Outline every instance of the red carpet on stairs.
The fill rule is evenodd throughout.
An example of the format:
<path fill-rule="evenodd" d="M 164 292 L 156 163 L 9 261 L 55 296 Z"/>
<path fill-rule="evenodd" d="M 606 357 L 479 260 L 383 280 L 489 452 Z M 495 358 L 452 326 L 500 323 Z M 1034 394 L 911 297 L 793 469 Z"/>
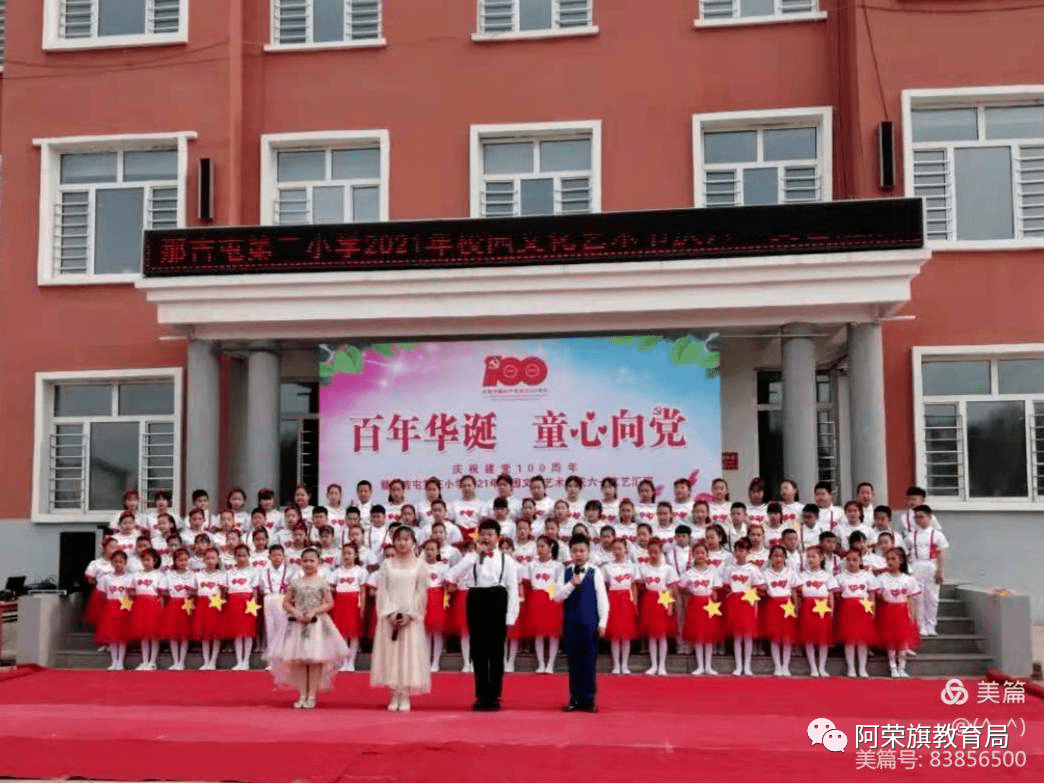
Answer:
<path fill-rule="evenodd" d="M 1026 704 L 976 704 L 976 682 L 966 681 L 971 700 L 960 707 L 941 704 L 942 680 L 885 680 L 658 677 L 600 677 L 599 714 L 564 714 L 566 676 L 508 675 L 502 713 L 471 713 L 471 678 L 460 674 L 436 674 L 433 694 L 414 698 L 414 712 L 403 714 L 385 712 L 386 692 L 369 689 L 366 674 L 342 674 L 314 711 L 291 710 L 294 693 L 273 690 L 269 675 L 258 672 L 111 673 L 47 670 L 0 681 L 0 777 L 137 781 L 149 780 L 283 782 L 425 781 L 429 783 L 527 781 L 613 783 L 752 780 L 791 781 L 924 781 L 1041 780 L 1044 773 L 1044 702 L 1029 696 Z M 931 766 L 931 747 L 919 749 L 916 769 L 859 769 L 855 725 L 940 725 L 957 719 L 1009 724 L 1008 751 L 1025 753 L 1025 767 L 989 770 Z M 826 717 L 850 738 L 846 752 L 832 753 L 808 740 L 808 723 Z"/>

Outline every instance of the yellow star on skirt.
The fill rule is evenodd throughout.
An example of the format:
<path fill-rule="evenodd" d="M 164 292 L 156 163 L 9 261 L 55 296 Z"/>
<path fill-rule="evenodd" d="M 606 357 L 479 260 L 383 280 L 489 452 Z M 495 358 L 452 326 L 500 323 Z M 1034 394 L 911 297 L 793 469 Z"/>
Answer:
<path fill-rule="evenodd" d="M 832 613 L 832 611 L 826 599 L 817 599 L 812 612 L 818 615 L 822 618 L 826 615 Z"/>
<path fill-rule="evenodd" d="M 245 613 L 253 616 L 257 617 L 260 606 L 252 597 L 247 603 L 245 607 Z"/>
<path fill-rule="evenodd" d="M 792 600 L 787 600 L 789 601 L 781 606 L 785 618 L 791 617 L 796 618 L 797 616 L 796 607 Z"/>
<path fill-rule="evenodd" d="M 867 614 L 874 615 L 874 602 L 869 598 L 862 598 L 860 602 Z"/>
<path fill-rule="evenodd" d="M 717 616 L 721 617 L 722 615 L 720 602 L 710 601 L 703 607 L 707 613 L 709 618 Z"/>
<path fill-rule="evenodd" d="M 193 613 L 195 606 L 194 600 L 190 597 L 187 597 L 183 599 L 182 605 L 181 609 L 190 615 Z"/>
<path fill-rule="evenodd" d="M 674 599 L 669 591 L 660 591 L 658 598 L 657 603 L 667 608 L 674 603 Z"/>
<path fill-rule="evenodd" d="M 759 600 L 758 593 L 755 588 L 748 588 L 743 592 L 742 600 L 748 602 L 752 606 L 756 606 Z"/>
<path fill-rule="evenodd" d="M 470 534 L 470 538 L 475 541 L 477 541 L 479 537 L 479 533 L 477 529 L 474 529 Z"/>
<path fill-rule="evenodd" d="M 444 593 L 443 606 L 444 609 L 449 609 L 451 602 L 451 597 L 449 593 Z"/>
<path fill-rule="evenodd" d="M 134 601 L 130 598 L 125 596 L 119 599 L 121 611 L 130 611 Z"/>
<path fill-rule="evenodd" d="M 553 598 L 556 592 L 556 585 L 552 582 L 545 588 L 547 593 L 548 593 L 549 597 Z"/>
<path fill-rule="evenodd" d="M 213 608 L 222 609 L 225 602 L 224 598 L 219 594 L 209 596 L 209 607 Z"/>

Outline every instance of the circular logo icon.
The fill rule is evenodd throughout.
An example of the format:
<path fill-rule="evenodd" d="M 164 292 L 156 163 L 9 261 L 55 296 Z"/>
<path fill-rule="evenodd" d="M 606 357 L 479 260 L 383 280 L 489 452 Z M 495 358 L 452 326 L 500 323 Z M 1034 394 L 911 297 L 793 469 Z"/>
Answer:
<path fill-rule="evenodd" d="M 969 698 L 969 694 L 966 688 L 958 678 L 948 679 L 940 695 L 942 703 L 951 706 L 959 706 L 965 704 Z"/>

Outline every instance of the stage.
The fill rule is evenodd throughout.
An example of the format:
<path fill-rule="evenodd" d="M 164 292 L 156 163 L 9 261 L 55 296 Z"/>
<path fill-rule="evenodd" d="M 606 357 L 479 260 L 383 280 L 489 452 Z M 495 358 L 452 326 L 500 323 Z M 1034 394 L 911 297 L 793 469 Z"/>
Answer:
<path fill-rule="evenodd" d="M 290 710 L 291 693 L 272 689 L 270 676 L 259 672 L 102 672 L 31 670 L 0 673 L 0 776 L 16 778 L 84 778 L 92 780 L 271 781 L 484 781 L 629 781 L 749 780 L 766 773 L 774 782 L 816 780 L 983 780 L 983 770 L 932 767 L 929 747 L 915 751 L 917 767 L 884 770 L 859 767 L 855 724 L 908 726 L 948 724 L 958 718 L 1008 724 L 1008 750 L 1025 752 L 1024 768 L 992 769 L 988 776 L 1006 780 L 1040 780 L 1044 762 L 1044 701 L 1027 695 L 1025 704 L 976 704 L 977 681 L 964 680 L 971 697 L 964 706 L 947 706 L 939 700 L 944 680 L 846 679 L 600 676 L 599 714 L 564 714 L 565 675 L 508 674 L 502 713 L 471 713 L 471 679 L 461 674 L 436 674 L 433 693 L 415 698 L 413 713 L 387 713 L 385 692 L 369 689 L 366 674 L 341 675 L 314 711 Z M 826 717 L 849 736 L 847 751 L 832 753 L 808 740 L 808 723 Z M 983 729 L 981 750 L 988 750 Z"/>

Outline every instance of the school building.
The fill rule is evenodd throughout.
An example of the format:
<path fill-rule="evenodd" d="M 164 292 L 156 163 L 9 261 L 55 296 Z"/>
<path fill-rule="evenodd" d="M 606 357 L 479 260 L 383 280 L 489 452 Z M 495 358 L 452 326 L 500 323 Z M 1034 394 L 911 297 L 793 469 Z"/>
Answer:
<path fill-rule="evenodd" d="M 807 497 L 816 479 L 832 479 L 843 502 L 860 480 L 874 483 L 878 500 L 902 508 L 907 485 L 924 485 L 953 547 L 946 579 L 1030 593 L 1036 620 L 1044 623 L 1044 581 L 1035 544 L 1044 506 L 1044 83 L 1039 43 L 1044 7 L 921 0 L 678 0 L 644 3 L 591 0 L 460 0 L 396 3 L 379 0 L 46 0 L 0 4 L 4 42 L 0 105 L 3 377 L 0 381 L 0 575 L 73 580 L 100 524 L 112 519 L 125 488 L 172 488 L 180 511 L 196 486 L 218 499 L 232 486 L 278 486 L 285 501 L 296 482 L 317 482 L 318 344 L 345 340 L 621 333 L 714 334 L 721 357 L 723 474 L 740 497 L 751 477 L 795 478 Z"/>

